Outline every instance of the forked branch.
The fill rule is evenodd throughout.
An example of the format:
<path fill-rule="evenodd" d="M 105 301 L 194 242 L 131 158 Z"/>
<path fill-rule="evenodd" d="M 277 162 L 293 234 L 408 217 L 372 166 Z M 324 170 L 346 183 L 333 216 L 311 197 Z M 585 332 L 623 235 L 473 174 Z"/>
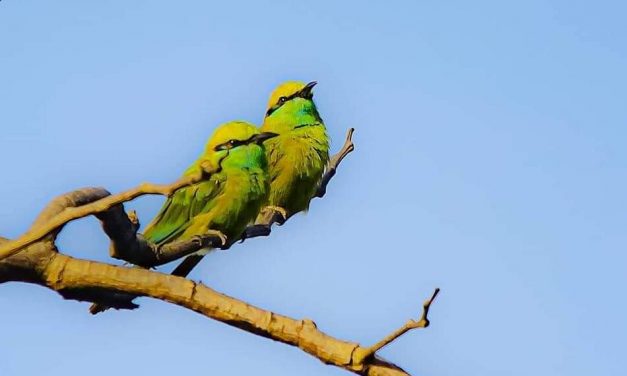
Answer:
<path fill-rule="evenodd" d="M 19 281 L 33 283 L 55 290 L 65 298 L 70 299 L 108 304 L 112 295 L 127 296 L 146 296 L 172 303 L 243 330 L 299 348 L 325 363 L 339 367 L 360 375 L 377 376 L 409 376 L 403 369 L 376 356 L 377 352 L 411 329 L 428 327 L 428 311 L 439 289 L 425 303 L 422 317 L 417 321 L 411 320 L 401 328 L 371 347 L 364 347 L 356 343 L 337 339 L 320 331 L 313 321 L 307 319 L 297 320 L 255 307 L 244 302 L 219 293 L 201 284 L 179 277 L 164 274 L 141 268 L 128 268 L 77 259 L 59 253 L 55 245 L 56 235 L 67 222 L 90 215 L 95 215 L 102 221 L 104 230 L 112 238 L 112 256 L 120 258 L 141 259 L 130 245 L 142 242 L 137 233 L 138 224 L 124 212 L 122 203 L 145 194 L 156 194 L 169 195 L 177 189 L 193 183 L 203 177 L 196 177 L 178 181 L 170 185 L 143 184 L 136 188 L 114 196 L 102 188 L 88 188 L 68 193 L 53 200 L 41 213 L 30 231 L 13 242 L 0 237 L 0 282 Z M 146 255 L 156 259 L 145 263 L 160 262 L 170 257 L 182 254 L 196 247 L 206 247 L 211 239 L 197 240 L 195 245 L 173 243 L 171 249 L 159 249 L 160 256 Z M 326 175 L 322 182 L 319 197 L 323 195 L 329 182 L 343 158 L 353 150 L 351 128 L 342 151 L 332 158 Z"/>
<path fill-rule="evenodd" d="M 391 343 L 410 330 L 420 328 L 425 328 L 429 326 L 430 322 L 428 318 L 428 313 L 431 305 L 439 293 L 440 289 L 436 288 L 433 293 L 432 296 L 423 303 L 423 311 L 419 320 L 409 319 L 403 326 L 372 346 L 367 348 L 366 351 L 357 354 L 358 361 L 374 356 L 379 350 Z"/>
<path fill-rule="evenodd" d="M 84 205 L 67 207 L 59 212 L 55 215 L 45 220 L 37 220 L 32 228 L 18 239 L 0 245 L 0 260 L 13 255 L 28 246 L 52 233 L 58 232 L 64 225 L 71 221 L 91 215 L 95 215 L 106 212 L 114 207 L 143 195 L 151 195 L 155 194 L 169 196 L 178 189 L 193 184 L 202 180 L 208 174 L 212 173 L 212 171 L 201 170 L 196 176 L 184 177 L 171 184 L 163 185 L 148 183 L 144 183 L 132 189 L 118 194 L 106 196 Z"/>
<path fill-rule="evenodd" d="M 38 257 L 24 258 L 22 267 L 27 267 L 30 260 L 42 260 L 41 264 L 31 264 L 32 270 L 37 271 L 26 281 L 53 289 L 67 299 L 94 301 L 104 291 L 151 297 L 172 303 L 199 313 L 205 316 L 260 336 L 266 337 L 299 348 L 325 363 L 339 367 L 359 375 L 380 376 L 408 376 L 409 374 L 396 365 L 375 356 L 362 356 L 371 353 L 372 348 L 366 348 L 356 343 L 335 338 L 319 330 L 314 322 L 308 319 L 298 320 L 256 307 L 236 299 L 217 292 L 206 286 L 183 278 L 164 274 L 140 268 L 127 268 L 109 265 L 102 263 L 77 259 L 49 250 Z M 18 255 L 11 257 L 20 257 L 33 250 L 37 243 Z"/>

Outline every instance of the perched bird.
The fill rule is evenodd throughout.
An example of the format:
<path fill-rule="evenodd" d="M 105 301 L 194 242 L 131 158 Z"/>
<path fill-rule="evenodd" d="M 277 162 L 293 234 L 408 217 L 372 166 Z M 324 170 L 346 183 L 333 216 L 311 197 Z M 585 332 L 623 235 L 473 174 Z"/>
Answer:
<path fill-rule="evenodd" d="M 160 211 L 147 227 L 143 234 L 144 238 L 159 246 L 176 241 L 190 240 L 195 237 L 212 234 L 226 237 L 227 245 L 237 240 L 248 224 L 253 221 L 267 199 L 269 184 L 266 155 L 262 142 L 278 135 L 270 132 L 261 133 L 253 124 L 239 121 L 234 121 L 223 124 L 217 128 L 208 143 L 202 156 L 185 171 L 184 176 L 193 176 L 204 171 L 214 171 L 207 179 L 175 191 L 167 200 Z M 171 274 L 185 277 L 200 261 L 209 250 L 203 250 L 186 258 Z M 106 304 L 95 303 L 89 309 L 93 315 L 109 308 Z"/>
<path fill-rule="evenodd" d="M 268 104 L 267 110 L 261 131 L 280 134 L 264 144 L 269 165 L 270 187 L 270 192 L 266 206 L 270 208 L 282 208 L 286 212 L 285 219 L 298 212 L 308 209 L 310 201 L 315 193 L 329 159 L 329 141 L 324 124 L 313 101 L 313 95 L 312 90 L 316 82 L 307 83 L 296 81 L 288 81 L 277 87 L 271 95 Z M 257 222 L 263 221 L 264 212 L 257 217 Z"/>
<path fill-rule="evenodd" d="M 158 246 L 175 241 L 186 240 L 217 231 L 225 235 L 228 243 L 237 240 L 248 224 L 252 222 L 266 200 L 269 190 L 266 155 L 262 143 L 278 135 L 270 132 L 261 132 L 253 125 L 247 122 L 235 121 L 224 124 L 217 128 L 208 143 L 203 155 L 186 170 L 185 175 L 195 174 L 208 164 L 215 172 L 206 180 L 178 190 L 168 199 L 160 211 L 143 233 L 144 237 Z M 208 251 L 204 251 L 187 257 L 175 270 L 172 275 L 186 276 Z"/>

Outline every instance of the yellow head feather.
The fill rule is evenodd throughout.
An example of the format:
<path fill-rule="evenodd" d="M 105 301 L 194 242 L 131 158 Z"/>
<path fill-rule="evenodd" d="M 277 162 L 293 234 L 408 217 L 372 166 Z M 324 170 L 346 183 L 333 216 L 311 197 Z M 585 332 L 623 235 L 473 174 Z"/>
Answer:
<path fill-rule="evenodd" d="M 236 140 L 243 141 L 247 140 L 252 136 L 259 133 L 259 131 L 253 124 L 243 121 L 232 121 L 220 125 L 214 132 L 206 147 L 208 152 L 212 152 L 215 147 L 231 140 Z"/>
<path fill-rule="evenodd" d="M 278 86 L 272 93 L 268 102 L 267 109 L 271 108 L 278 103 L 280 97 L 288 97 L 292 95 L 297 92 L 301 91 L 307 84 L 307 83 L 299 81 L 286 81 Z"/>

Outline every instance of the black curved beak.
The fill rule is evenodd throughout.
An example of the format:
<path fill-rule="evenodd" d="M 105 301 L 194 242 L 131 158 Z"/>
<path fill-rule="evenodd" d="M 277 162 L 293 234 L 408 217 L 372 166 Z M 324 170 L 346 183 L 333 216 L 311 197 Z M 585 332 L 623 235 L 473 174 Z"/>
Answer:
<path fill-rule="evenodd" d="M 279 135 L 280 134 L 269 132 L 263 132 L 265 133 L 260 133 L 255 135 L 251 137 L 250 142 L 254 142 L 258 144 L 262 144 L 263 142 L 267 140 L 275 137 Z"/>
<path fill-rule="evenodd" d="M 313 82 L 309 82 L 299 93 L 298 96 L 303 98 L 310 99 L 314 96 L 313 95 L 312 91 L 314 87 L 318 83 L 315 81 L 311 81 Z"/>

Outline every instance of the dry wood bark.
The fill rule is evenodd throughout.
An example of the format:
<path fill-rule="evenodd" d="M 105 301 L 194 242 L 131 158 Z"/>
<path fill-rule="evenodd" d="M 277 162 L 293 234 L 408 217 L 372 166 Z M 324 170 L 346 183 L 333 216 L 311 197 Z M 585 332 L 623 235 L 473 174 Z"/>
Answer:
<path fill-rule="evenodd" d="M 205 285 L 183 278 L 164 274 L 146 269 L 123 267 L 74 258 L 60 253 L 55 244 L 56 237 L 67 222 L 90 215 L 96 215 L 103 224 L 103 228 L 112 240 L 111 256 L 147 267 L 161 264 L 184 256 L 210 244 L 214 246 L 225 245 L 223 239 L 213 237 L 186 244 L 177 244 L 168 249 L 158 249 L 144 241 L 137 233 L 138 224 L 124 212 L 122 203 L 144 194 L 170 194 L 180 187 L 193 183 L 194 179 L 166 185 L 143 184 L 132 190 L 114 196 L 102 188 L 83 188 L 55 198 L 40 214 L 29 231 L 15 241 L 0 237 L 0 283 L 18 281 L 36 284 L 54 290 L 65 298 L 114 306 L 118 308 L 133 308 L 138 307 L 128 299 L 118 299 L 116 293 L 126 297 L 145 296 L 172 303 L 249 332 L 297 347 L 326 363 L 362 375 L 376 375 L 397 376 L 409 374 L 399 367 L 377 356 L 376 352 L 410 330 L 427 327 L 429 309 L 439 290 L 424 302 L 422 316 L 417 320 L 410 320 L 402 327 L 372 346 L 368 347 L 332 337 L 320 331 L 312 320 L 306 319 L 297 320 L 259 308 L 215 291 Z M 333 159 L 317 195 L 322 197 L 330 180 L 344 157 L 353 150 L 351 129 L 343 148 Z M 264 231 L 248 234 L 254 236 L 268 235 L 276 218 L 270 217 Z"/>

